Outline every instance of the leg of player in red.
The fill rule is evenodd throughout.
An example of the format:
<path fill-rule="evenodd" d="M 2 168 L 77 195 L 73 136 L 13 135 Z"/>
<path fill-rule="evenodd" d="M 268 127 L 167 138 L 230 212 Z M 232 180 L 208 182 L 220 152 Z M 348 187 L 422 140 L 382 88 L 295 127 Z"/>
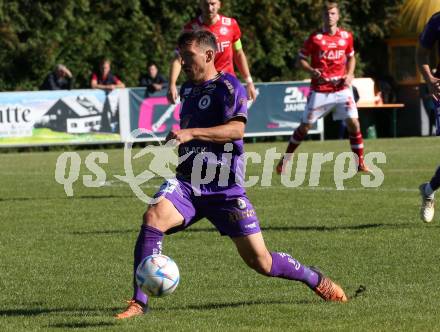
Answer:
<path fill-rule="evenodd" d="M 346 121 L 349 137 L 352 152 L 357 155 L 358 159 L 358 171 L 363 172 L 369 172 L 368 168 L 364 162 L 364 147 L 362 134 L 360 130 L 360 126 L 358 118 L 348 118 L 344 121 Z"/>
<path fill-rule="evenodd" d="M 364 151 L 363 138 L 360 129 L 357 108 L 353 101 L 352 93 L 350 89 L 347 89 L 331 94 L 312 92 L 304 112 L 301 125 L 296 129 L 290 138 L 289 143 L 284 156 L 279 162 L 276 168 L 278 174 L 283 173 L 285 166 L 291 157 L 293 153 L 301 143 L 306 136 L 309 130 L 318 119 L 325 116 L 328 112 L 333 111 L 333 118 L 336 120 L 343 120 L 346 122 L 351 148 L 358 158 L 358 171 L 369 172 L 364 162 Z"/>
<path fill-rule="evenodd" d="M 299 127 L 293 132 L 291 136 L 286 150 L 284 155 L 281 159 L 277 165 L 276 170 L 277 174 L 282 174 L 287 163 L 292 155 L 307 135 L 308 132 L 312 125 L 311 124 L 301 123 Z"/>

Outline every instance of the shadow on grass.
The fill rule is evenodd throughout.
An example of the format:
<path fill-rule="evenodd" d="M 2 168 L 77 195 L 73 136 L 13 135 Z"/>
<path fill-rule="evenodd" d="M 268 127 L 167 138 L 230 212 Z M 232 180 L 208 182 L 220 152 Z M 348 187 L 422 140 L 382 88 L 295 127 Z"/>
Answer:
<path fill-rule="evenodd" d="M 323 226 L 298 226 L 267 226 L 261 227 L 261 230 L 266 232 L 275 231 L 305 231 L 303 232 L 311 231 L 328 232 L 332 232 L 350 230 L 354 231 L 368 229 L 380 228 L 385 229 L 389 228 L 398 229 L 403 229 L 419 227 L 419 223 L 403 223 L 387 224 L 381 223 L 375 224 L 369 223 L 371 224 L 349 225 Z M 216 228 L 196 228 L 185 230 L 188 232 L 217 232 Z"/>
<path fill-rule="evenodd" d="M 271 300 L 251 301 L 229 302 L 206 303 L 204 304 L 192 304 L 184 306 L 178 307 L 170 307 L 152 308 L 152 311 L 170 311 L 193 310 L 198 310 L 202 311 L 222 309 L 244 307 L 248 306 L 265 305 L 297 305 L 299 304 L 304 305 L 313 303 L 317 301 L 311 300 L 290 301 L 284 300 Z"/>
<path fill-rule="evenodd" d="M 60 308 L 32 308 L 10 309 L 0 310 L 0 316 L 11 316 L 9 317 L 18 316 L 35 316 L 54 313 L 67 313 L 74 316 L 82 316 L 86 313 L 94 312 L 99 313 L 107 313 L 112 316 L 114 310 L 115 311 L 121 308 L 70 308 L 62 307 Z"/>
<path fill-rule="evenodd" d="M 86 231 L 75 231 L 70 234 L 74 235 L 99 235 L 118 234 L 138 233 L 140 229 L 124 229 L 122 230 L 106 230 Z"/>
<path fill-rule="evenodd" d="M 51 324 L 50 323 L 49 328 L 67 328 L 74 329 L 89 328 L 93 328 L 91 327 L 97 328 L 101 327 L 103 328 L 116 325 L 114 324 L 116 323 L 104 322 L 94 322 L 96 323 L 88 322 L 79 322 L 75 323 L 67 323 Z"/>
<path fill-rule="evenodd" d="M 123 309 L 123 307 L 112 307 L 108 308 L 32 308 L 12 309 L 0 310 L 0 316 L 12 317 L 17 316 L 25 316 L 29 317 L 48 314 L 56 314 L 65 313 L 73 317 L 91 317 L 89 313 L 96 313 L 100 316 L 107 315 L 111 317 L 117 312 Z M 228 302 L 221 302 L 198 304 L 191 304 L 183 306 L 173 307 L 164 307 L 152 308 L 152 312 L 159 311 L 171 311 L 194 310 L 199 310 L 201 311 L 243 307 L 247 306 L 266 305 L 275 305 L 310 304 L 316 302 L 316 299 L 312 299 L 308 300 L 291 301 L 283 300 L 270 300 L 250 301 Z M 72 323 L 53 324 L 51 327 L 68 327 L 75 328 L 82 327 L 99 326 L 114 325 L 110 322 L 93 322 L 89 323 L 85 322 Z"/>

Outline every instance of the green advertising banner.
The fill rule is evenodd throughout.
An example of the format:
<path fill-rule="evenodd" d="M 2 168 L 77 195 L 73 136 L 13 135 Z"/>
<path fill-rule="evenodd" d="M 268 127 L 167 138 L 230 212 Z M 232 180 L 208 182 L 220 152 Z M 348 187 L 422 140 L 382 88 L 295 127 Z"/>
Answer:
<path fill-rule="evenodd" d="M 120 99 L 125 90 L 116 90 L 108 94 L 100 90 L 62 90 L 58 91 L 16 92 L 0 93 L 0 146 L 21 146 L 67 144 L 98 143 L 121 142 L 119 121 Z"/>

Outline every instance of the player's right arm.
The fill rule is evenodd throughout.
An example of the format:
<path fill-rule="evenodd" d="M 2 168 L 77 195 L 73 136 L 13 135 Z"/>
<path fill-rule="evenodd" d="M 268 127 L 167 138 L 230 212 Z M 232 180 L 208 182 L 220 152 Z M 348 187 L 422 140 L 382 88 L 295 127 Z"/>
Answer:
<path fill-rule="evenodd" d="M 181 58 L 177 51 L 175 54 L 172 60 L 170 65 L 169 78 L 169 82 L 167 94 L 168 101 L 173 105 L 176 101 L 178 97 L 177 86 L 177 80 L 180 74 L 181 68 Z"/>
<path fill-rule="evenodd" d="M 435 100 L 440 100 L 440 80 L 432 75 L 429 58 L 431 51 L 435 46 L 436 42 L 439 38 L 438 33 L 440 23 L 439 22 L 439 14 L 434 14 L 429 20 L 419 38 L 419 42 L 418 47 L 416 53 L 416 61 L 419 69 L 425 80 L 432 95 Z"/>
<path fill-rule="evenodd" d="M 430 92 L 435 100 L 440 101 L 440 80 L 432 75 L 429 58 L 430 56 L 431 50 L 424 47 L 419 43 L 419 47 L 417 48 L 416 55 L 417 64 L 420 71 L 424 79 L 428 86 Z"/>
<path fill-rule="evenodd" d="M 298 55 L 297 62 L 297 66 L 299 67 L 310 74 L 312 78 L 318 78 L 322 75 L 321 74 L 320 70 L 317 69 L 312 67 L 310 61 L 309 63 L 308 59 L 311 55 L 313 51 L 313 44 L 312 40 L 313 36 L 312 34 L 308 39 L 306 39 L 301 50 L 300 51 Z"/>
<path fill-rule="evenodd" d="M 310 74 L 312 78 L 318 78 L 321 76 L 321 72 L 317 69 L 312 67 L 306 58 L 299 56 L 298 59 L 298 66 Z"/>

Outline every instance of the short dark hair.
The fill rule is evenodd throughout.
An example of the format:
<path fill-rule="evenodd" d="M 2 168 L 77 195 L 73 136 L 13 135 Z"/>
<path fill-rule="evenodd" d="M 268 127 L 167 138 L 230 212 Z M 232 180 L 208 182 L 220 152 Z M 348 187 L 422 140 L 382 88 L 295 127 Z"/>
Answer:
<path fill-rule="evenodd" d="M 217 43 L 216 38 L 214 34 L 207 30 L 197 30 L 195 31 L 186 31 L 181 34 L 178 39 L 177 43 L 179 48 L 181 48 L 185 45 L 193 44 L 191 43 L 195 42 L 199 46 L 206 48 L 211 48 L 215 52 L 217 48 Z"/>

